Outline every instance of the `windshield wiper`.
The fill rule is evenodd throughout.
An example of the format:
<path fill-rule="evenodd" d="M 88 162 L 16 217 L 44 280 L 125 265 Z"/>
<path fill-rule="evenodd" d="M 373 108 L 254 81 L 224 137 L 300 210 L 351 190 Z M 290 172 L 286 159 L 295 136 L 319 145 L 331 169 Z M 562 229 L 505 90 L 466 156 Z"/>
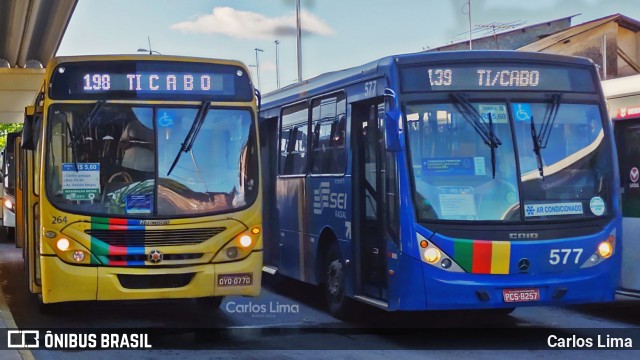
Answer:
<path fill-rule="evenodd" d="M 537 132 L 533 115 L 531 117 L 531 131 L 534 149 L 534 153 L 536 154 L 538 169 L 540 175 L 544 181 L 543 163 L 541 154 L 541 150 L 546 148 L 549 140 L 551 131 L 553 127 L 559 108 L 561 94 L 553 94 L 551 100 L 551 105 L 547 109 L 539 133 Z"/>
<path fill-rule="evenodd" d="M 183 152 L 188 152 L 191 150 L 204 121 L 209 110 L 209 102 L 203 101 L 194 121 L 181 146 L 181 147 L 168 171 L 167 176 L 169 176 L 179 160 Z"/>
<path fill-rule="evenodd" d="M 72 131 L 69 123 L 67 119 L 65 119 L 66 125 L 70 139 L 69 147 L 70 145 L 72 152 L 72 160 L 74 164 L 75 171 L 78 172 L 77 153 L 76 146 L 78 142 L 75 137 Z"/>
<path fill-rule="evenodd" d="M 452 93 L 451 96 L 455 101 L 455 105 L 463 116 L 481 138 L 486 145 L 490 147 L 491 153 L 492 175 L 495 179 L 496 166 L 495 149 L 502 144 L 501 140 L 497 137 L 493 131 L 493 120 L 490 112 L 488 115 L 488 124 L 485 123 L 481 115 L 466 98 L 461 95 L 456 93 Z"/>
<path fill-rule="evenodd" d="M 72 161 L 74 162 L 75 170 L 78 173 L 77 152 L 76 148 L 79 142 L 79 139 L 86 130 L 94 120 L 101 109 L 105 103 L 105 100 L 98 100 L 94 105 L 82 126 L 78 132 L 72 132 L 69 122 L 65 119 L 70 138 L 70 142 L 69 145 L 72 149 Z"/>

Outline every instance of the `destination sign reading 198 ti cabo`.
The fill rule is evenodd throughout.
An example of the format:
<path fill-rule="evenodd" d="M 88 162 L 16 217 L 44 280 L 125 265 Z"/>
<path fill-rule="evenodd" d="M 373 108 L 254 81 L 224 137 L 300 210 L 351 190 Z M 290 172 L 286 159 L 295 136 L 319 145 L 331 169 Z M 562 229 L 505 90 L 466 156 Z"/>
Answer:
<path fill-rule="evenodd" d="M 528 64 L 522 65 L 510 64 L 498 65 L 494 64 L 490 65 L 481 64 L 447 65 L 435 64 L 431 66 L 409 67 L 401 70 L 404 91 L 409 92 L 459 90 L 476 90 L 480 91 L 503 90 L 571 91 L 584 92 L 595 92 L 593 77 L 587 68 L 572 68 L 541 65 L 536 66 Z"/>
<path fill-rule="evenodd" d="M 51 85 L 51 97 L 55 99 L 81 98 L 92 99 L 102 98 L 115 99 L 160 99 L 169 97 L 173 99 L 194 99 L 194 96 L 207 100 L 233 101 L 240 100 L 251 101 L 253 94 L 248 74 L 239 66 L 202 63 L 183 63 L 155 61 L 125 61 L 116 63 L 97 61 L 61 64 L 57 67 L 52 76 Z"/>
<path fill-rule="evenodd" d="M 198 73 L 157 72 L 151 73 L 112 74 L 106 73 L 87 73 L 82 76 L 83 85 L 82 89 L 87 92 L 91 92 L 117 90 L 134 91 L 140 92 L 177 93 L 181 92 L 190 93 L 196 93 L 219 92 L 224 89 L 224 80 L 223 76 L 216 74 Z"/>

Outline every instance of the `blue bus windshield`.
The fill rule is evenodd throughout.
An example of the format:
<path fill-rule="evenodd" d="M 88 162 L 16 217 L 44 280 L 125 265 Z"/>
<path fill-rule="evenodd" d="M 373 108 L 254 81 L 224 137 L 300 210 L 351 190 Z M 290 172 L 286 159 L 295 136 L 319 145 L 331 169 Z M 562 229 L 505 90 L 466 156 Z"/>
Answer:
<path fill-rule="evenodd" d="M 611 155 L 604 136 L 601 114 L 597 105 L 559 103 L 554 122 L 547 121 L 548 132 L 546 146 L 540 150 L 543 174 L 540 174 L 533 142 L 531 122 L 532 117 L 538 133 L 544 125 L 545 114 L 551 105 L 542 95 L 539 102 L 510 103 L 497 101 L 470 102 L 481 117 L 478 121 L 479 126 L 489 129 L 489 116 L 493 133 L 503 143 L 492 151 L 464 112 L 455 102 L 433 103 L 411 103 L 406 105 L 408 128 L 408 146 L 411 152 L 417 212 L 419 221 L 447 220 L 510 221 L 560 220 L 565 219 L 595 218 L 611 214 L 611 198 L 613 169 L 610 161 Z"/>

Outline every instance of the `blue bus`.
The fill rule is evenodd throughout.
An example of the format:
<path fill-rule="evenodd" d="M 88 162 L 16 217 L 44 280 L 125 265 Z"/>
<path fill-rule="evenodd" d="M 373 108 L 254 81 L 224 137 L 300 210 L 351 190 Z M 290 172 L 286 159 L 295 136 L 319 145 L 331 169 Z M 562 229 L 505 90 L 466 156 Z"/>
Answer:
<path fill-rule="evenodd" d="M 260 127 L 265 188 L 265 220 L 264 271 L 323 286 L 331 314 L 343 318 L 355 300 L 391 311 L 462 309 L 493 309 L 500 313 L 510 313 L 515 307 L 613 301 L 620 273 L 621 245 L 621 219 L 618 171 L 612 131 L 596 68 L 589 59 L 546 54 L 501 51 L 477 51 L 406 54 L 386 57 L 358 67 L 324 74 L 263 96 Z"/>

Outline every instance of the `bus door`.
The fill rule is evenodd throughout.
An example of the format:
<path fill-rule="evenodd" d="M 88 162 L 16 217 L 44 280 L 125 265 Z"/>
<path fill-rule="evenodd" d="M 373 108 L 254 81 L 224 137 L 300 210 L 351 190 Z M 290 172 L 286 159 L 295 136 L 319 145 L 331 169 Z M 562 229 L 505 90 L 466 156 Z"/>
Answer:
<path fill-rule="evenodd" d="M 618 152 L 620 176 L 622 192 L 623 234 L 640 234 L 640 118 L 635 119 L 614 121 L 616 142 Z M 635 290 L 640 289 L 640 272 L 638 272 L 638 255 L 640 251 L 640 242 L 636 236 L 625 236 L 624 249 L 622 253 L 622 266 L 620 288 Z"/>
<path fill-rule="evenodd" d="M 263 199 L 263 227 L 264 231 L 263 235 L 263 239 L 270 239 L 264 242 L 264 263 L 266 267 L 277 269 L 280 263 L 280 246 L 279 242 L 272 239 L 279 239 L 279 234 L 278 215 L 276 209 L 272 204 L 276 204 L 276 178 L 278 174 L 277 161 L 279 153 L 278 126 L 278 116 L 269 118 L 261 119 L 259 134 L 261 135 L 260 142 L 262 149 L 261 153 L 262 159 L 262 177 Z"/>
<path fill-rule="evenodd" d="M 17 226 L 23 226 L 24 239 L 23 252 L 25 271 L 25 276 L 28 289 L 33 293 L 41 293 L 40 280 L 39 248 L 40 225 L 38 220 L 39 204 L 38 197 L 36 194 L 36 178 L 39 165 L 36 150 L 39 144 L 38 136 L 43 116 L 40 106 L 37 110 L 32 106 L 26 108 L 25 124 L 23 130 L 21 142 L 22 152 L 20 159 L 21 163 L 20 167 L 22 171 L 20 175 L 23 188 L 21 206 L 15 211 L 21 211 L 22 215 L 23 223 Z"/>
<path fill-rule="evenodd" d="M 357 275 L 361 294 L 367 297 L 387 301 L 386 255 L 387 251 L 386 246 L 384 219 L 384 168 L 385 151 L 383 137 L 382 120 L 384 116 L 384 103 L 382 98 L 372 101 L 352 104 L 352 135 L 354 154 L 353 166 L 354 212 L 354 227 L 356 243 L 358 270 Z"/>
<path fill-rule="evenodd" d="M 22 200 L 23 195 L 22 182 L 22 161 L 23 153 L 21 147 L 21 138 L 20 136 L 15 139 L 14 149 L 15 163 L 14 169 L 15 183 L 15 203 L 16 201 L 15 210 L 16 208 L 15 215 L 16 216 L 15 223 L 15 237 L 16 247 L 22 248 L 24 244 L 23 214 L 18 209 L 18 202 Z"/>

